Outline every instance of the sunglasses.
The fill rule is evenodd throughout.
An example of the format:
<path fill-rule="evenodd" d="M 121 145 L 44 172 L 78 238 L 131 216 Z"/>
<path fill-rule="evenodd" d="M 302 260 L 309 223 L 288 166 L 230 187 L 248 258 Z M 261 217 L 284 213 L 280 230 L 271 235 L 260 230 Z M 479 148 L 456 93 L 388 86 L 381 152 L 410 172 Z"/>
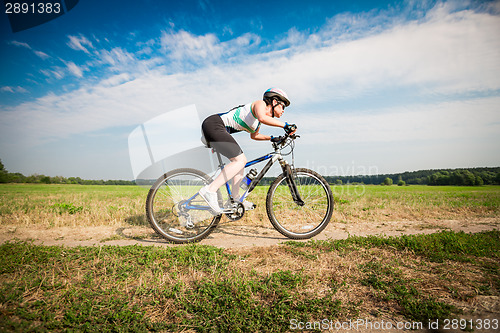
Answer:
<path fill-rule="evenodd" d="M 277 105 L 281 105 L 283 109 L 284 110 L 286 106 L 284 102 L 276 100 L 277 104 Z"/>

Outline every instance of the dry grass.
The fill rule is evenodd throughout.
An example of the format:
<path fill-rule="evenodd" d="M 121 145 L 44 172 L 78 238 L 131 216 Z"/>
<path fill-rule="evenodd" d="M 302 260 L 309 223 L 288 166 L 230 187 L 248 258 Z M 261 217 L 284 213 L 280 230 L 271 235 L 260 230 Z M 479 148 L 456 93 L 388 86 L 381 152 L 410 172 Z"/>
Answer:
<path fill-rule="evenodd" d="M 69 248 L 34 246 L 27 244 L 3 244 L 0 284 L 0 328 L 8 319 L 13 331 L 39 327 L 49 330 L 66 325 L 70 329 L 85 330 L 88 320 L 93 320 L 95 330 L 112 328 L 113 323 L 143 331 L 151 329 L 156 324 L 167 325 L 171 330 L 202 331 L 209 325 L 216 331 L 244 329 L 255 331 L 286 331 L 290 324 L 282 316 L 302 315 L 307 320 L 322 319 L 347 320 L 351 318 L 388 319 L 393 321 L 422 320 L 427 315 L 408 310 L 408 302 L 415 299 L 417 310 L 430 308 L 433 312 L 430 316 L 444 316 L 438 312 L 444 307 L 450 317 L 463 314 L 481 315 L 485 310 L 498 316 L 499 278 L 499 252 L 463 257 L 460 253 L 440 261 L 432 260 L 414 249 L 370 243 L 352 243 L 347 239 L 338 243 L 326 242 L 293 242 L 276 246 L 224 250 L 202 245 L 195 245 L 160 248 L 135 246 L 123 247 L 91 247 Z M 0 225 L 13 227 L 13 236 L 17 227 L 35 230 L 74 229 L 85 227 L 114 226 L 113 230 L 127 229 L 126 238 L 150 236 L 151 232 L 143 215 L 147 189 L 134 186 L 20 185 L 0 185 Z M 429 187 L 425 186 L 393 187 L 372 186 L 356 187 L 333 187 L 336 204 L 333 220 L 347 224 L 371 221 L 423 221 L 447 219 L 499 218 L 500 187 Z M 256 189 L 249 199 L 257 204 L 257 208 L 234 224 L 241 228 L 270 227 L 265 208 L 266 187 Z M 253 318 L 255 326 L 232 326 L 235 319 L 244 320 Z M 434 244 L 429 236 L 423 236 L 425 246 L 430 247 Z M 498 250 L 498 232 L 492 245 Z M 267 321 L 258 326 L 257 317 Z M 492 305 L 485 309 L 487 298 Z"/>
<path fill-rule="evenodd" d="M 144 207 L 147 189 L 136 186 L 99 186 L 2 184 L 0 188 L 0 225 L 25 226 L 39 226 L 44 228 L 86 226 L 105 226 L 134 225 L 139 226 L 147 224 L 144 214 Z M 442 219 L 458 219 L 496 217 L 500 216 L 500 186 L 476 187 L 440 187 L 418 186 L 401 187 L 367 186 L 336 186 L 332 187 L 335 198 L 335 208 L 332 220 L 345 223 L 355 223 L 359 221 L 384 221 L 405 220 L 420 221 Z M 244 216 L 237 224 L 249 226 L 265 227 L 269 225 L 265 204 L 267 187 L 258 187 L 248 199 L 257 204 L 257 208 Z"/>
<path fill-rule="evenodd" d="M 148 189 L 137 186 L 100 186 L 3 184 L 0 187 L 0 242 L 16 238 L 42 242 L 72 244 L 118 241 L 134 240 L 157 241 L 159 240 L 145 218 L 144 206 Z M 360 228 L 373 227 L 370 232 L 377 233 L 392 230 L 403 231 L 407 229 L 444 228 L 456 230 L 442 220 L 468 221 L 472 220 L 493 221 L 492 227 L 498 224 L 500 216 L 500 186 L 466 187 L 441 187 L 419 186 L 400 187 L 372 186 L 333 186 L 335 205 L 330 229 L 356 232 Z M 242 219 L 234 222 L 224 217 L 219 228 L 215 229 L 213 236 L 218 241 L 217 246 L 228 246 L 233 235 L 245 235 L 263 241 L 277 234 L 267 216 L 265 202 L 268 187 L 257 187 L 248 199 L 258 205 L 256 209 L 246 213 Z M 261 245 L 266 242 L 255 242 Z"/>
<path fill-rule="evenodd" d="M 137 186 L 92 186 L 70 185 L 42 185 L 20 184 L 2 184 L 0 188 L 1 199 L 0 204 L 0 225 L 26 226 L 36 226 L 46 228 L 89 226 L 117 226 L 125 223 L 135 225 L 145 225 L 146 221 L 144 217 L 144 203 L 147 190 Z"/>
<path fill-rule="evenodd" d="M 355 223 L 359 221 L 387 221 L 404 220 L 419 221 L 449 219 L 460 219 L 494 217 L 500 216 L 500 187 L 496 186 L 474 187 L 456 187 L 450 186 L 442 187 L 420 186 L 407 186 L 403 187 L 393 186 L 371 186 L 360 185 L 358 186 L 336 186 L 332 187 L 337 204 L 334 213 L 334 220 L 346 223 Z"/>
<path fill-rule="evenodd" d="M 338 241 L 291 242 L 277 246 L 226 250 L 198 244 L 168 248 L 134 246 L 120 247 L 112 246 L 69 248 L 36 246 L 17 242 L 0 245 L 0 327 L 6 331 L 37 330 L 61 331 L 67 329 L 95 331 L 110 330 L 115 327 L 139 331 L 159 329 L 166 331 L 287 331 L 292 318 L 307 320 L 329 319 L 343 321 L 360 318 L 376 321 L 389 320 L 393 322 L 412 321 L 426 322 L 433 318 L 449 318 L 471 314 L 476 317 L 485 313 L 478 312 L 478 303 L 488 297 L 497 302 L 499 295 L 499 232 L 470 235 L 446 232 L 436 236 L 428 235 L 413 238 L 414 244 L 397 238 L 393 247 L 379 237 L 349 239 Z M 437 243 L 447 245 L 451 239 L 463 245 L 440 251 L 445 260 L 435 260 L 433 247 Z M 500 309 L 493 307 L 487 310 L 498 316 Z"/>
<path fill-rule="evenodd" d="M 400 251 L 386 247 L 362 248 L 355 247 L 343 250 L 330 251 L 319 251 L 313 247 L 274 246 L 241 250 L 226 250 L 226 253 L 237 255 L 240 259 L 231 263 L 232 270 L 249 274 L 247 278 L 251 278 L 252 274 L 267 276 L 284 269 L 307 276 L 307 282 L 298 287 L 296 293 L 305 297 L 312 295 L 322 296 L 331 294 L 343 304 L 359 305 L 357 316 L 363 318 L 389 318 L 396 321 L 406 320 L 397 301 L 392 300 L 387 290 L 378 289 L 372 285 L 367 285 L 361 282 L 372 274 L 376 274 L 381 284 L 386 286 L 397 284 L 415 288 L 423 299 L 431 299 L 451 305 L 466 313 L 474 311 L 479 295 L 486 290 L 495 290 L 491 280 L 485 276 L 483 268 L 469 263 L 449 261 L 439 263 L 431 262 L 425 258 L 408 251 Z M 354 312 L 348 312 L 340 318 L 353 318 Z M 500 262 L 493 259 L 492 265 L 498 267 Z"/>

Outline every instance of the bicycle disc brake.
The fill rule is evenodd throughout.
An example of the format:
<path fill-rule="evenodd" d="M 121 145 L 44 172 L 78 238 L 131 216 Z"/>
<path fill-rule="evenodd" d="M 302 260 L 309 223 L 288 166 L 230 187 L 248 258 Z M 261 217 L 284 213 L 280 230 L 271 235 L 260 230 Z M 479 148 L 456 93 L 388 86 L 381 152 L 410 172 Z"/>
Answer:
<path fill-rule="evenodd" d="M 183 216 L 186 220 L 186 226 L 185 224 L 186 229 L 190 229 L 194 228 L 195 224 L 194 224 L 190 215 L 189 214 L 185 214 L 188 216 Z"/>
<path fill-rule="evenodd" d="M 235 221 L 240 219 L 244 216 L 245 209 L 242 203 L 238 201 L 230 203 L 229 202 L 224 210 L 225 215 L 232 221 Z"/>
<path fill-rule="evenodd" d="M 173 205 L 172 210 L 171 210 L 173 214 L 174 215 L 180 219 L 181 219 L 181 226 L 183 226 L 188 229 L 192 229 L 195 225 L 190 215 L 186 210 L 183 205 L 186 201 L 184 200 L 178 203 Z"/>
<path fill-rule="evenodd" d="M 182 216 L 185 211 L 183 205 L 186 201 L 187 200 L 183 200 L 176 203 L 174 204 L 171 209 L 172 214 L 178 217 Z"/>

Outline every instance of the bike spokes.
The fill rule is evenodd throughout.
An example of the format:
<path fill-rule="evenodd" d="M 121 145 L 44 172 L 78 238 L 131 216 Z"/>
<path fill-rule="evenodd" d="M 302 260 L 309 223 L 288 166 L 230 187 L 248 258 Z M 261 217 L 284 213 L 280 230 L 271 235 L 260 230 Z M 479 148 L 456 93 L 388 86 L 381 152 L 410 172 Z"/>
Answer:
<path fill-rule="evenodd" d="M 201 172 L 193 169 L 179 169 L 171 172 L 160 178 L 151 189 L 148 198 L 146 208 L 148 219 L 155 230 L 165 238 L 174 242 L 180 243 L 200 240 L 208 235 L 212 229 L 219 221 L 220 217 L 214 217 L 201 197 L 197 195 L 198 191 L 210 181 L 210 178 Z"/>
<path fill-rule="evenodd" d="M 300 239 L 310 238 L 322 231 L 326 226 L 331 218 L 333 207 L 333 199 L 328 183 L 319 175 L 311 170 L 303 169 L 296 169 L 293 176 L 293 184 L 298 194 L 292 192 L 288 179 L 283 175 L 277 178 L 270 188 L 266 202 L 266 206 L 269 217 L 274 227 L 280 232 L 289 238 Z M 298 196 L 301 201 L 296 200 Z"/>

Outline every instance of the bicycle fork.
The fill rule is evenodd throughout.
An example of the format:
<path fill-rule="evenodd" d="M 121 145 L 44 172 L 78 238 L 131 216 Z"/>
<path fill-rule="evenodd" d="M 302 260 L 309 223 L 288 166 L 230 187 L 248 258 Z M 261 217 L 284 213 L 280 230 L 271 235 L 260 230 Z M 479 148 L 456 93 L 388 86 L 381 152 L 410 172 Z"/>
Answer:
<path fill-rule="evenodd" d="M 271 158 L 271 159 L 252 182 L 249 187 L 249 188 L 245 194 L 246 195 L 252 191 L 260 181 L 275 162 L 277 160 L 278 160 L 282 168 L 286 181 L 291 193 L 292 198 L 297 205 L 302 206 L 305 204 L 301 197 L 296 185 L 290 165 L 284 160 L 280 154 L 273 155 L 275 156 L 268 155 L 264 158 Z"/>
<path fill-rule="evenodd" d="M 286 181 L 291 193 L 293 199 L 296 204 L 300 206 L 304 206 L 305 204 L 301 197 L 296 185 L 291 167 L 290 166 L 285 160 L 282 159 L 279 161 L 283 171 L 285 178 Z"/>

